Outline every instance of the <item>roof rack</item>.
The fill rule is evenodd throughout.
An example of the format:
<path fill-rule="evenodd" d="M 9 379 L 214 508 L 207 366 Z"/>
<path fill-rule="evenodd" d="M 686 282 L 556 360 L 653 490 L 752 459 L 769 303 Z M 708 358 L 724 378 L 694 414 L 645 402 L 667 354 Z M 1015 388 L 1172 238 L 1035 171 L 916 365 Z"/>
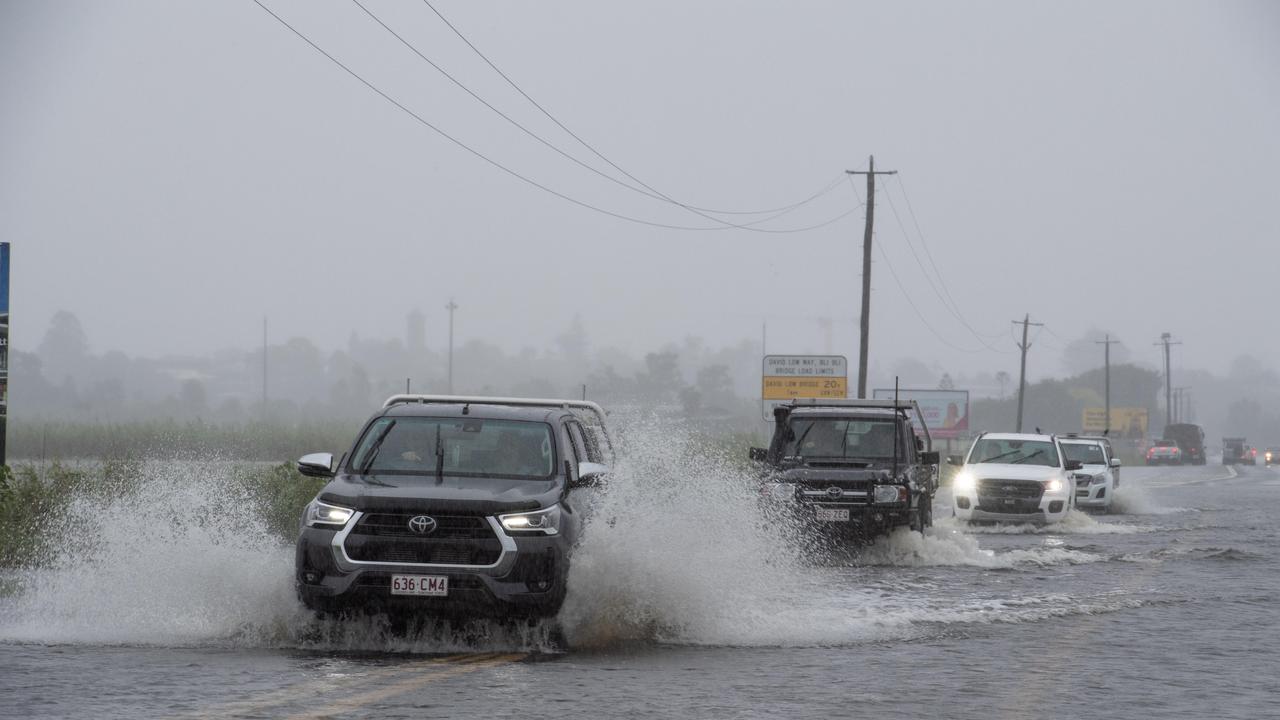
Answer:
<path fill-rule="evenodd" d="M 889 399 L 835 399 L 813 398 L 794 398 L 784 403 L 797 407 L 842 407 L 911 410 L 916 408 L 916 402 L 912 400 L 900 400 L 896 401 Z"/>
<path fill-rule="evenodd" d="M 918 421 L 915 425 L 923 432 L 927 449 L 932 450 L 932 437 L 918 404 L 915 400 L 872 399 L 834 399 L 812 398 L 794 398 L 780 405 L 796 408 L 805 407 L 834 407 L 895 410 L 903 413 L 914 412 Z"/>
<path fill-rule="evenodd" d="M 537 407 L 588 410 L 603 425 L 605 421 L 605 411 L 595 402 L 580 400 L 471 396 L 410 394 L 399 394 L 389 397 L 382 406 L 386 408 L 401 404 L 456 404 L 499 405 L 525 407 Z"/>

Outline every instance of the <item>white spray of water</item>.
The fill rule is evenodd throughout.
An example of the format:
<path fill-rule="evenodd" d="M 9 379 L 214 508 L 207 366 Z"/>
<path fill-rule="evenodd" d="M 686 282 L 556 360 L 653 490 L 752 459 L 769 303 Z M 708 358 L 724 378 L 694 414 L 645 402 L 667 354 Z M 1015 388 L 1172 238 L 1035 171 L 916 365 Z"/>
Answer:
<path fill-rule="evenodd" d="M 1030 534 L 1053 535 L 1065 534 L 1076 535 L 1119 535 L 1152 532 L 1156 529 L 1149 526 L 1125 524 L 1117 522 L 1101 522 L 1093 516 L 1079 510 L 1070 510 L 1060 522 L 1049 524 L 1017 523 L 1013 524 L 971 525 L 950 517 L 935 521 L 938 527 L 970 534 L 996 534 L 1019 535 Z"/>
<path fill-rule="evenodd" d="M 0 639 L 64 643 L 190 644 L 257 630 L 288 619 L 297 609 L 292 599 L 292 550 L 269 533 L 240 487 L 230 481 L 230 468 L 191 463 L 147 463 L 135 487 L 125 495 L 106 501 L 84 498 L 74 499 L 67 513 L 49 523 L 46 540 L 61 549 L 53 566 L 24 572 L 19 578 L 20 594 L 0 606 Z"/>
<path fill-rule="evenodd" d="M 1186 508 L 1164 506 L 1155 499 L 1148 488 L 1139 482 L 1125 482 L 1115 491 L 1111 511 L 1116 514 L 1139 515 L 1166 515 L 1187 512 L 1191 511 Z"/>
<path fill-rule="evenodd" d="M 925 588 L 886 592 L 848 574 L 849 568 L 815 566 L 791 529 L 775 520 L 759 503 L 755 481 L 696 446 L 673 439 L 684 436 L 667 426 L 650 430 L 642 426 L 631 434 L 630 452 L 621 461 L 572 561 L 569 598 L 560 621 L 573 646 L 634 642 L 770 646 L 846 644 L 914 635 L 939 622 L 1033 621 L 1062 612 L 1104 611 L 1120 605 L 1096 604 L 1095 609 L 1043 599 L 940 601 Z M 17 594 L 0 600 L 0 641 L 100 644 L 215 645 L 404 652 L 553 648 L 548 627 L 518 628 L 430 621 L 392 629 L 384 618 L 320 622 L 300 607 L 292 591 L 292 545 L 267 531 L 229 464 L 148 462 L 133 491 L 105 502 L 81 499 L 48 531 L 55 543 L 90 537 L 87 552 L 64 552 L 53 565 L 20 573 Z M 1056 547 L 994 552 L 982 549 L 975 538 L 941 527 L 925 537 L 902 531 L 854 557 L 854 565 L 953 566 L 1013 568 L 1093 562 L 1096 556 Z"/>
<path fill-rule="evenodd" d="M 842 575 L 840 569 L 819 566 L 810 559 L 800 532 L 779 523 L 760 502 L 754 479 L 674 438 L 684 435 L 667 431 L 640 433 L 650 441 L 631 443 L 629 456 L 617 466 L 610 487 L 573 562 L 569 600 L 562 618 L 571 643 L 578 646 L 640 641 L 692 644 L 770 646 L 845 644 L 915 634 L 918 624 L 938 622 L 924 594 L 900 594 L 891 598 Z M 902 530 L 849 558 L 855 565 L 958 566 L 1001 568 L 1087 563 L 1102 557 L 1060 548 L 1041 548 L 997 553 L 980 548 L 976 539 L 949 530 L 922 535 Z M 982 613 L 999 612 L 982 600 Z"/>

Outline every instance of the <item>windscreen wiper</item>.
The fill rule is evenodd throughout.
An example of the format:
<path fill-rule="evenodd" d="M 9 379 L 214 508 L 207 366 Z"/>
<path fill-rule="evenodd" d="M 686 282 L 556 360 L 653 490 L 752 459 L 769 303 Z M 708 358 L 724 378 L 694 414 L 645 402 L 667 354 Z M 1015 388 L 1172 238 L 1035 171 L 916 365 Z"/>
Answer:
<path fill-rule="evenodd" d="M 367 458 L 360 468 L 360 474 L 368 474 L 378 453 L 383 442 L 391 430 L 396 424 L 397 420 L 393 419 L 382 428 L 372 444 Z"/>
<path fill-rule="evenodd" d="M 1026 461 L 1039 455 L 1043 455 L 1043 450 L 1035 450 L 1027 455 L 1014 461 L 1009 464 L 1020 464 Z"/>
<path fill-rule="evenodd" d="M 817 422 L 815 421 L 810 424 L 801 434 L 800 437 L 796 439 L 795 448 L 795 457 L 804 457 L 801 451 L 803 441 L 809 432 L 816 426 Z"/>
<path fill-rule="evenodd" d="M 979 461 L 982 463 L 988 463 L 996 461 L 1014 454 L 1017 454 L 1021 452 L 1021 450 L 1016 449 Z"/>

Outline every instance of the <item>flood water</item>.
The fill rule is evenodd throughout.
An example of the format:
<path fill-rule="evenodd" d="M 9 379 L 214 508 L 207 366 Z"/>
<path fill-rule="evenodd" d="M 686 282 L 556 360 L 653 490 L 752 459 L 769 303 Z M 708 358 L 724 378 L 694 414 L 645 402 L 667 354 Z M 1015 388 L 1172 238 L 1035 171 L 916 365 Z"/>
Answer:
<path fill-rule="evenodd" d="M 656 717 L 1119 718 L 1168 717 L 1259 718 L 1280 713 L 1280 545 L 1273 520 L 1280 501 L 1280 472 L 1266 468 L 1208 467 L 1124 468 L 1118 512 L 1104 516 L 1073 515 L 1060 526 L 968 528 L 951 521 L 949 506 L 939 499 L 936 525 L 925 537 L 905 532 L 847 558 L 804 558 L 754 511 L 755 499 L 719 471 L 692 479 L 675 467 L 633 468 L 631 477 L 659 478 L 619 489 L 606 511 L 615 522 L 589 536 L 575 559 L 570 600 L 561 619 L 567 650 L 548 628 L 416 627 L 390 629 L 376 622 L 321 624 L 302 611 L 290 595 L 291 549 L 232 511 L 220 522 L 181 522 L 123 508 L 97 531 L 107 540 L 92 556 L 7 579 L 16 588 L 0 600 L 0 706 L 7 717 L 281 717 L 490 718 L 510 716 Z M 215 494 L 169 479 L 167 508 L 206 509 Z"/>

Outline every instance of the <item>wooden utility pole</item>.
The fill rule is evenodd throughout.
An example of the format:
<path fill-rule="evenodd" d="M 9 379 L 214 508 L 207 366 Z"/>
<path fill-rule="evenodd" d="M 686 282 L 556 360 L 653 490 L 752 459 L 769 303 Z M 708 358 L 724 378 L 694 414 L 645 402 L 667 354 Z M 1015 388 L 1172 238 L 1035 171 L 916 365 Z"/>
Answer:
<path fill-rule="evenodd" d="M 1104 435 L 1109 433 L 1111 417 L 1110 412 L 1111 407 L 1110 390 L 1111 386 L 1110 381 L 1110 346 L 1113 344 L 1119 344 L 1120 341 L 1111 341 L 1108 333 L 1103 341 L 1095 341 L 1095 344 L 1100 344 L 1104 345 L 1104 365 L 1105 389 L 1104 393 L 1105 403 L 1105 426 Z"/>
<path fill-rule="evenodd" d="M 1022 321 L 1012 321 L 1013 323 L 1022 325 L 1022 341 L 1018 346 L 1021 351 L 1020 380 L 1019 384 L 1016 428 L 1016 432 L 1022 432 L 1024 409 L 1024 401 L 1026 378 L 1026 364 L 1027 352 L 1030 346 L 1028 339 L 1028 330 L 1029 326 L 1043 327 L 1043 323 L 1030 323 L 1028 313 Z"/>
<path fill-rule="evenodd" d="M 845 171 L 850 175 L 867 175 L 866 208 L 863 253 L 862 294 L 861 311 L 858 387 L 858 399 L 866 398 L 870 310 L 871 270 L 871 253 L 873 233 L 875 186 L 875 175 L 894 175 L 898 171 L 874 171 L 874 157 L 870 155 L 868 171 Z"/>
<path fill-rule="evenodd" d="M 1181 342 L 1172 341 L 1172 335 L 1167 332 L 1162 334 L 1160 342 L 1155 343 L 1156 346 L 1163 345 L 1164 351 L 1164 365 L 1166 385 L 1166 425 L 1173 424 L 1172 391 L 1170 368 L 1170 346 L 1181 344 Z"/>

